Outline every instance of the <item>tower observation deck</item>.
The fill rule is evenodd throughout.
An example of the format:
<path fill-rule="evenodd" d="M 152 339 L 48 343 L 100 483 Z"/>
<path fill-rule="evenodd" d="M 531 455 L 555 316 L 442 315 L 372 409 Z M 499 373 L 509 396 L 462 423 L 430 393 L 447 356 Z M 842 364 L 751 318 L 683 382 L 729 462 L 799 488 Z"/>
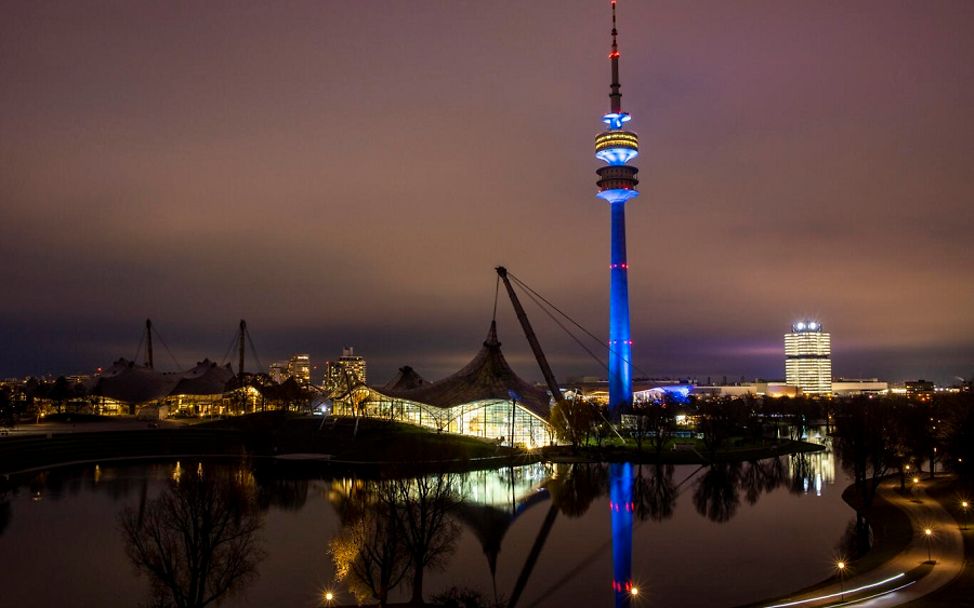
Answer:
<path fill-rule="evenodd" d="M 610 112 L 601 117 L 607 128 L 595 138 L 595 157 L 607 164 L 597 170 L 599 192 L 597 196 L 610 203 L 611 219 L 609 357 L 609 412 L 616 421 L 632 404 L 631 341 L 628 289 L 628 262 L 626 252 L 625 227 L 625 203 L 638 195 L 636 174 L 638 169 L 627 164 L 638 155 L 638 136 L 623 127 L 632 118 L 622 110 L 619 77 L 619 58 L 616 22 L 616 0 L 611 0 L 612 18 L 612 43 L 609 58 L 611 63 Z"/>

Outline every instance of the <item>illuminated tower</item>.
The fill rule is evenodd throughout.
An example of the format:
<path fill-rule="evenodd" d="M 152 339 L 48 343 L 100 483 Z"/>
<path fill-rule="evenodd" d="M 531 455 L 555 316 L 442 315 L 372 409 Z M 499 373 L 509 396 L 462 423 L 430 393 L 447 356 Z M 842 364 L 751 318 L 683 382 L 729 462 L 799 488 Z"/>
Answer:
<path fill-rule="evenodd" d="M 611 0 L 612 16 L 612 46 L 609 56 L 611 63 L 610 112 L 601 118 L 608 128 L 596 137 L 595 148 L 597 158 L 607 164 L 597 170 L 599 192 L 597 196 L 608 201 L 611 211 L 610 306 L 609 341 L 609 410 L 614 420 L 630 408 L 632 401 L 631 346 L 627 272 L 629 267 L 626 254 L 625 229 L 625 205 L 628 200 L 638 195 L 636 174 L 638 169 L 627 164 L 639 154 L 637 134 L 623 129 L 623 125 L 630 120 L 630 115 L 622 110 L 619 77 L 619 56 L 616 23 L 616 0 Z"/>
<path fill-rule="evenodd" d="M 792 325 L 792 332 L 785 334 L 786 378 L 787 384 L 800 387 L 804 393 L 815 394 L 827 394 L 832 392 L 831 347 L 830 334 L 823 331 L 822 324 L 815 321 L 799 321 Z"/>

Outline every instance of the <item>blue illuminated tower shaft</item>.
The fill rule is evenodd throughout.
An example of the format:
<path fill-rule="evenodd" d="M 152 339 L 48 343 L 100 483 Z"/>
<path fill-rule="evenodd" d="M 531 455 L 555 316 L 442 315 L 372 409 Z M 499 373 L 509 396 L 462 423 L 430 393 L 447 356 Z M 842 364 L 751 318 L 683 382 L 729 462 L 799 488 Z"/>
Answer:
<path fill-rule="evenodd" d="M 628 292 L 628 263 L 626 253 L 625 224 L 625 203 L 637 195 L 637 168 L 628 164 L 638 153 L 638 136 L 622 126 L 631 119 L 630 115 L 622 110 L 619 77 L 619 58 L 616 23 L 616 1 L 612 0 L 612 46 L 609 56 L 611 64 L 610 111 L 601 118 L 608 128 L 596 137 L 595 146 L 596 157 L 607 165 L 597 169 L 599 192 L 597 196 L 608 202 L 611 210 L 610 312 L 609 329 L 609 413 L 615 422 L 632 407 L 632 393 L 630 316 Z"/>
<path fill-rule="evenodd" d="M 632 393 L 630 317 L 628 290 L 628 264 L 626 254 L 625 213 L 625 201 L 611 203 L 610 317 L 609 338 L 609 402 L 611 411 L 616 412 L 627 408 L 631 403 Z"/>

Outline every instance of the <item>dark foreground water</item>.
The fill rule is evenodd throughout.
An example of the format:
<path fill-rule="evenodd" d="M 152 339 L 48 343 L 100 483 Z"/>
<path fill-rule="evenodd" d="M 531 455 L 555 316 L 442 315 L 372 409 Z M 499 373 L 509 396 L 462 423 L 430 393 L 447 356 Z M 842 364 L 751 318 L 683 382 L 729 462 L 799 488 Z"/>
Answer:
<path fill-rule="evenodd" d="M 732 606 L 798 589 L 828 576 L 853 513 L 839 498 L 848 482 L 826 453 L 714 467 L 634 465 L 537 465 L 414 479 L 367 480 L 259 463 L 176 462 L 90 466 L 50 470 L 7 490 L 0 498 L 0 600 L 2 606 L 128 606 L 195 605 L 215 596 L 226 606 L 322 606 L 324 591 L 335 592 L 334 605 L 376 602 L 370 596 L 386 594 L 390 601 L 406 601 L 418 585 L 426 601 L 452 587 L 479 594 L 486 601 L 517 596 L 517 606 L 613 606 L 631 584 L 639 590 L 632 606 Z M 418 579 L 415 563 L 425 564 Z"/>

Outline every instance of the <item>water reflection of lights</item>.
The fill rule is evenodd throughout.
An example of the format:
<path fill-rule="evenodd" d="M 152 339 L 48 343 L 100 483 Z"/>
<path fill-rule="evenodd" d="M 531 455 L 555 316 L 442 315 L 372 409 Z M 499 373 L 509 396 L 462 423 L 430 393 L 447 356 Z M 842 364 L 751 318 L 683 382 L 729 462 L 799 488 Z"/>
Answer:
<path fill-rule="evenodd" d="M 803 440 L 813 444 L 821 445 L 826 448 L 822 451 L 811 453 L 798 453 L 790 455 L 788 459 L 788 474 L 793 480 L 800 479 L 803 489 L 806 494 L 814 490 L 816 496 L 821 496 L 825 485 L 834 485 L 836 465 L 832 448 L 832 438 L 823 434 L 818 430 L 814 430 L 804 436 Z"/>
<path fill-rule="evenodd" d="M 490 470 L 482 470 L 456 474 L 458 481 L 457 492 L 463 501 L 472 504 L 510 508 L 512 501 L 518 503 L 537 493 L 553 475 L 553 469 L 550 464 L 535 463 L 526 465 Z M 328 490 L 329 501 L 335 503 L 346 497 L 365 490 L 369 483 L 362 480 L 345 478 L 333 480 Z"/>

